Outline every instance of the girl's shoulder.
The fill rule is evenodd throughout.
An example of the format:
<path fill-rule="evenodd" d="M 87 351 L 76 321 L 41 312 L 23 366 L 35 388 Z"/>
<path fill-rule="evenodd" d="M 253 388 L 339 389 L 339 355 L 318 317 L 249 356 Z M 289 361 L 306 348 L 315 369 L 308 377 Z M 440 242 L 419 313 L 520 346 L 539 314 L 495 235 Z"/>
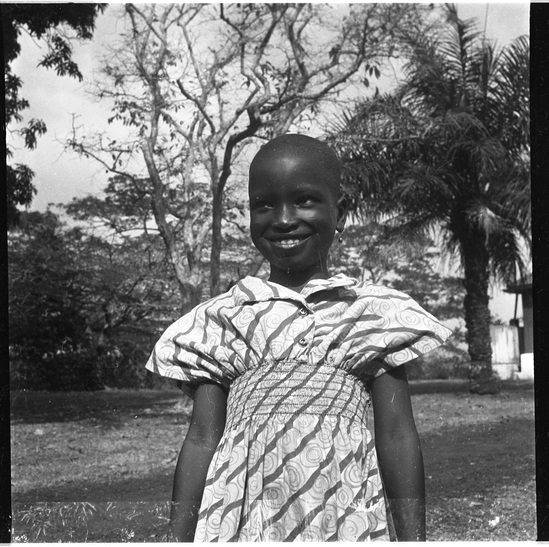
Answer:
<path fill-rule="evenodd" d="M 212 313 L 219 309 L 224 308 L 224 309 L 238 306 L 250 301 L 255 301 L 273 297 L 273 288 L 262 279 L 250 276 L 244 278 L 232 283 L 226 291 L 218 295 L 208 298 L 193 308 L 189 313 L 194 315 L 204 313 Z"/>
<path fill-rule="evenodd" d="M 378 297 L 386 300 L 395 299 L 401 301 L 409 300 L 408 301 L 413 300 L 411 296 L 399 290 L 382 285 L 363 281 L 357 281 L 355 285 L 350 288 L 355 291 L 358 297 Z"/>

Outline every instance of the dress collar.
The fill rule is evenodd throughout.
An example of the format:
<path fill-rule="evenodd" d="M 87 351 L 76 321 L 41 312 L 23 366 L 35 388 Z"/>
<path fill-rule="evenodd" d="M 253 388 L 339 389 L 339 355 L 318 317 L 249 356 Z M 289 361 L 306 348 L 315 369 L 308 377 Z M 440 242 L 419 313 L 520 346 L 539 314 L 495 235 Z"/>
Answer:
<path fill-rule="evenodd" d="M 314 293 L 321 291 L 353 286 L 357 284 L 357 280 L 349 277 L 343 274 L 338 274 L 327 279 L 314 279 L 308 282 L 302 289 L 300 293 L 276 283 L 265 280 L 255 277 L 248 276 L 237 283 L 233 290 L 233 294 L 237 305 L 241 305 L 250 302 L 257 302 L 280 299 L 289 300 L 295 300 L 305 304 L 306 299 Z"/>

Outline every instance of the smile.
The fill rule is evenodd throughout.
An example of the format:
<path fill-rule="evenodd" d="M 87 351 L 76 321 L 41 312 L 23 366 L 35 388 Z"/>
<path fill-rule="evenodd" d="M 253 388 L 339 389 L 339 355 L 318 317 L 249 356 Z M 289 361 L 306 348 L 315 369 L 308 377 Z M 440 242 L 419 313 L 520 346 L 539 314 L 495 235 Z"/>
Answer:
<path fill-rule="evenodd" d="M 275 240 L 271 240 L 271 244 L 277 247 L 279 247 L 285 249 L 290 249 L 297 246 L 298 245 L 308 238 L 304 237 L 299 239 L 297 238 L 287 239 Z"/>

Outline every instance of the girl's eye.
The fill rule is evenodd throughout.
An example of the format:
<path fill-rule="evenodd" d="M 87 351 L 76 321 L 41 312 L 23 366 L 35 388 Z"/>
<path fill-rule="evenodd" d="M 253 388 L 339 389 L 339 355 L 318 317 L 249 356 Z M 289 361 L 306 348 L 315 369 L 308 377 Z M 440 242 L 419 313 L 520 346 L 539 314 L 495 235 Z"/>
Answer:
<path fill-rule="evenodd" d="M 261 200 L 257 200 L 253 202 L 253 209 L 256 210 L 262 210 L 272 208 L 272 204 L 266 201 Z"/>
<path fill-rule="evenodd" d="M 314 199 L 310 196 L 302 196 L 296 202 L 298 206 L 309 206 L 313 205 L 314 201 Z"/>

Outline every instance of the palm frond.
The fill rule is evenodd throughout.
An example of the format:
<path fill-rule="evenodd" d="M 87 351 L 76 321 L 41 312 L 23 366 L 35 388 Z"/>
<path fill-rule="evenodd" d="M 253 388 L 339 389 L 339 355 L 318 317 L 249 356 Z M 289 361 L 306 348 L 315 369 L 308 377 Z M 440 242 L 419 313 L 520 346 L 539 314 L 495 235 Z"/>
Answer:
<path fill-rule="evenodd" d="M 440 54 L 443 59 L 447 73 L 450 78 L 455 78 L 460 81 L 465 82 L 469 72 L 469 65 L 472 61 L 475 51 L 476 45 L 481 34 L 478 29 L 474 20 L 460 20 L 458 17 L 450 19 L 452 23 L 447 37 L 440 45 Z"/>
<path fill-rule="evenodd" d="M 414 164 L 407 164 L 400 174 L 394 174 L 397 180 L 395 190 L 399 195 L 399 199 L 401 203 L 401 208 L 416 211 L 423 209 L 426 203 L 430 204 L 428 217 L 436 216 L 443 217 L 448 214 L 449 206 L 454 198 L 453 185 L 448 183 L 448 177 L 452 176 L 445 167 L 422 162 Z"/>
<path fill-rule="evenodd" d="M 525 83 L 530 71 L 530 55 L 529 38 L 526 36 L 520 36 L 501 52 L 497 62 L 498 82 L 499 85 L 513 86 L 520 82 L 523 94 L 527 91 Z"/>
<path fill-rule="evenodd" d="M 520 241 L 516 233 L 508 224 L 505 229 L 504 225 L 500 225 L 500 229 L 491 234 L 489 242 L 489 248 L 491 251 L 491 268 L 493 276 L 507 284 L 512 283 L 515 279 L 517 266 L 522 273 L 526 269 Z"/>
<path fill-rule="evenodd" d="M 491 90 L 491 94 L 493 98 L 493 107 L 494 119 L 498 127 L 503 132 L 502 138 L 508 147 L 518 151 L 528 149 L 530 145 L 530 128 L 529 119 L 530 113 L 529 90 L 530 57 L 529 44 L 527 36 L 521 36 L 508 47 L 503 50 L 498 60 L 497 69 Z"/>
<path fill-rule="evenodd" d="M 515 229 L 529 245 L 531 241 L 531 194 L 529 178 L 529 171 L 524 164 L 518 164 L 513 168 L 501 174 L 497 184 L 490 185 L 487 191 L 487 196 L 494 210 L 497 214 L 511 223 Z"/>
<path fill-rule="evenodd" d="M 493 274 L 504 280 L 520 263 L 520 251 L 530 239 L 529 137 L 528 133 L 529 113 L 528 91 L 529 47 L 527 37 L 520 38 L 507 48 L 499 49 L 481 38 L 474 21 L 460 21 L 454 4 L 446 6 L 450 32 L 410 37 L 409 58 L 405 66 L 405 82 L 396 92 L 360 103 L 340 121 L 336 138 L 344 165 L 344 181 L 354 193 L 354 209 L 375 218 L 384 218 L 402 237 L 440 226 L 445 236 L 443 241 L 449 252 L 463 251 L 463 246 L 482 237 L 490 254 Z"/>

